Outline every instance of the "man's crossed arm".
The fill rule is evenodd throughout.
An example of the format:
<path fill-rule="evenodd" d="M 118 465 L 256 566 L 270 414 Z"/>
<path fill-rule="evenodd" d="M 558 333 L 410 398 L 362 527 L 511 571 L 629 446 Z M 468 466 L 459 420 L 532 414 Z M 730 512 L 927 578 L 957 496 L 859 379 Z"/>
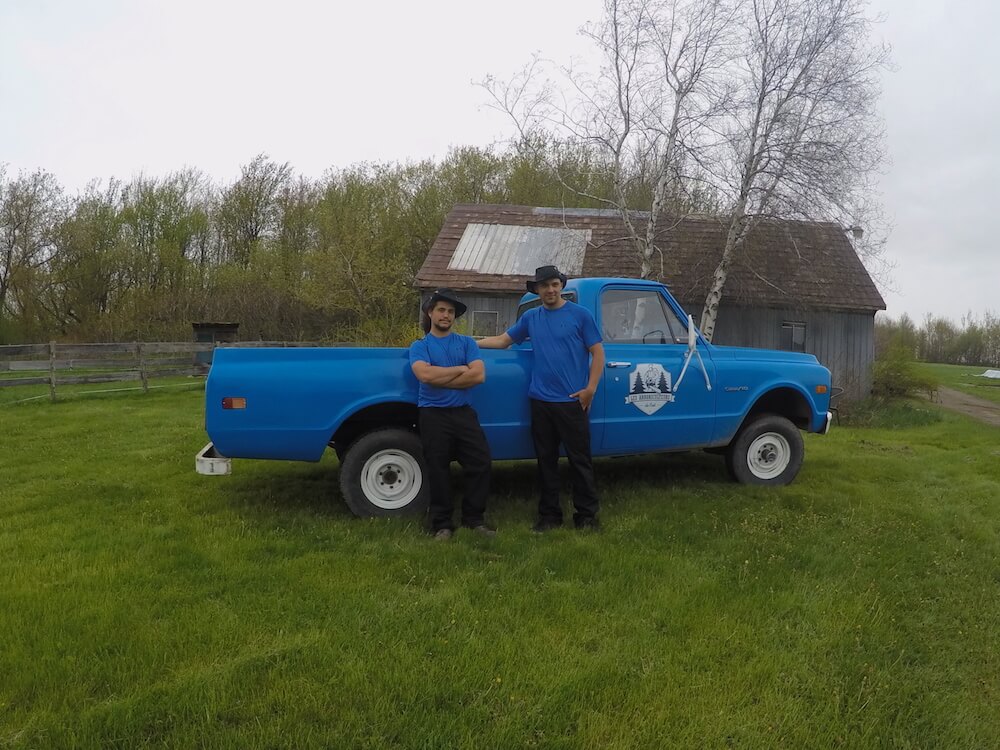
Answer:
<path fill-rule="evenodd" d="M 446 367 L 434 366 L 421 360 L 413 363 L 412 370 L 419 382 L 436 387 L 458 389 L 467 389 L 483 383 L 485 379 L 485 369 L 483 360 L 479 359 L 465 365 Z"/>

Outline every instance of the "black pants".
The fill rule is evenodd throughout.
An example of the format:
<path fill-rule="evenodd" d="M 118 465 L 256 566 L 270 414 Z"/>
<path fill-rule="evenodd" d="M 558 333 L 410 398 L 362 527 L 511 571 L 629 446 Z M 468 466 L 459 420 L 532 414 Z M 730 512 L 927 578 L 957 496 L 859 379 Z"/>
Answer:
<path fill-rule="evenodd" d="M 562 511 L 559 500 L 560 483 L 558 471 L 559 449 L 561 443 L 565 449 L 570 467 L 573 493 L 574 519 L 576 523 L 587 522 L 595 519 L 599 509 L 599 505 L 591 457 L 589 412 L 584 411 L 578 402 L 560 403 L 547 402 L 531 399 L 531 429 L 537 460 L 541 496 L 539 504 L 539 520 L 562 523 Z"/>
<path fill-rule="evenodd" d="M 448 528 L 454 529 L 450 479 L 450 462 L 454 458 L 462 465 L 465 481 L 465 491 L 462 503 L 461 520 L 463 526 L 474 527 L 483 523 L 490 481 L 491 457 L 488 445 L 475 411 L 469 406 L 452 408 L 426 407 L 419 408 L 419 426 L 428 473 L 430 492 L 430 524 L 432 531 Z"/>

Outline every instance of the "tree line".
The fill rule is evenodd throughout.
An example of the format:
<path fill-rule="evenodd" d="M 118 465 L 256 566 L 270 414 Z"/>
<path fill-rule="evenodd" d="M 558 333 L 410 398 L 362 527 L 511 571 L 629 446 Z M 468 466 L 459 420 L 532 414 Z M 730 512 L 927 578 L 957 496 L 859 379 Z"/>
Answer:
<path fill-rule="evenodd" d="M 418 293 L 413 282 L 449 211 L 455 203 L 504 203 L 585 208 L 601 204 L 564 187 L 566 173 L 598 194 L 609 189 L 609 170 L 585 149 L 561 154 L 556 166 L 536 149 L 458 148 L 442 159 L 409 164 L 364 164 L 329 171 L 320 179 L 309 179 L 263 154 L 252 159 L 233 182 L 219 185 L 194 168 L 159 176 L 140 175 L 129 180 L 96 181 L 72 196 L 45 170 L 9 175 L 0 164 L 0 344 L 55 340 L 74 341 L 166 340 L 190 338 L 192 321 L 239 321 L 242 338 L 398 343 L 416 336 Z M 639 206 L 649 188 L 640 177 L 632 190 Z"/>
<path fill-rule="evenodd" d="M 971 312 L 962 317 L 958 324 L 946 318 L 927 314 L 922 324 L 918 325 L 906 314 L 897 319 L 879 317 L 876 321 L 876 349 L 879 354 L 887 353 L 893 346 L 898 347 L 908 355 L 921 361 L 963 365 L 1000 367 L 1000 317 L 988 311 L 978 317 Z"/>
<path fill-rule="evenodd" d="M 413 336 L 416 298 L 413 280 L 450 207 L 459 201 L 615 209 L 620 215 L 644 278 L 662 259 L 673 226 L 690 213 L 712 213 L 726 222 L 726 239 L 701 316 L 701 330 L 710 340 L 732 263 L 757 222 L 767 217 L 832 221 L 866 231 L 857 248 L 870 269 L 880 255 L 879 208 L 870 184 L 883 160 L 878 78 L 889 62 L 888 49 L 874 38 L 865 0 L 604 0 L 602 17 L 582 30 L 595 52 L 586 66 L 535 60 L 507 82 L 490 76 L 481 84 L 493 105 L 509 115 L 517 133 L 511 146 L 501 150 L 462 148 L 442 160 L 405 164 L 366 164 L 332 171 L 313 181 L 262 155 L 252 160 L 232 184 L 217 185 L 196 170 L 96 183 L 70 199 L 51 173 L 0 174 L 0 342 L 51 337 L 98 340 L 172 338 L 188 335 L 189 320 L 239 321 L 245 337 L 395 342 Z"/>

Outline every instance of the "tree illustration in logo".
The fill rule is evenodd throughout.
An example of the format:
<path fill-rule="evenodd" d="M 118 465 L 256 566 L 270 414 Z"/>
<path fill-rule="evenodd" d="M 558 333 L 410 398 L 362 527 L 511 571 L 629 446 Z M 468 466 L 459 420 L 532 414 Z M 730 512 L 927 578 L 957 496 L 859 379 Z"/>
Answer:
<path fill-rule="evenodd" d="M 646 392 L 643 384 L 643 380 L 637 371 L 633 377 L 633 383 L 629 393 L 634 394 L 641 394 Z"/>
<path fill-rule="evenodd" d="M 659 386 L 659 391 L 662 393 L 668 393 L 670 389 L 668 384 L 666 380 L 666 375 L 665 371 L 661 369 L 660 373 Z"/>

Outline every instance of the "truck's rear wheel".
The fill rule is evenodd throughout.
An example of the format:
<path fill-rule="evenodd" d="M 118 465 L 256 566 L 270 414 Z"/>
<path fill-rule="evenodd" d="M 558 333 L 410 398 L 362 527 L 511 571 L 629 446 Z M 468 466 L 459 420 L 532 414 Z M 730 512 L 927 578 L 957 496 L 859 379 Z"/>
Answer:
<path fill-rule="evenodd" d="M 786 485 L 793 481 L 800 469 L 804 458 L 804 444 L 799 430 L 786 417 L 767 415 L 758 418 L 746 425 L 732 442 L 726 455 L 726 467 L 734 479 L 744 484 L 769 485 Z"/>
<path fill-rule="evenodd" d="M 404 429 L 384 429 L 367 433 L 351 444 L 341 462 L 340 483 L 342 493 L 348 506 L 356 515 L 364 517 L 400 515 L 421 512 L 426 508 L 428 500 L 427 476 L 420 439 L 416 434 Z"/>

